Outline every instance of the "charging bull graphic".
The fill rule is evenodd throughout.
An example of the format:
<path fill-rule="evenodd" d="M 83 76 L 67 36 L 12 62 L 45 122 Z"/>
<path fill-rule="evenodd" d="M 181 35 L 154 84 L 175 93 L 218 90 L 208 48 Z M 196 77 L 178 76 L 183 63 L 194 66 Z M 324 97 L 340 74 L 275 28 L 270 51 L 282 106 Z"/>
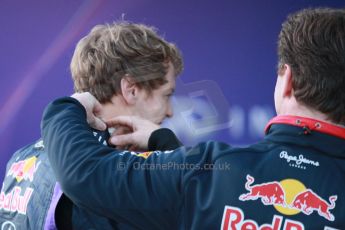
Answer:
<path fill-rule="evenodd" d="M 23 180 L 28 180 L 32 182 L 34 178 L 34 175 L 38 168 L 41 162 L 42 161 L 37 161 L 37 160 L 36 156 L 35 156 L 30 157 L 30 158 L 16 162 L 13 163 L 10 167 L 8 172 L 6 176 L 14 176 L 12 177 L 16 178 L 17 182 L 21 182 Z"/>
<path fill-rule="evenodd" d="M 273 204 L 285 206 L 285 196 L 284 191 L 282 187 L 279 183 L 275 181 L 266 183 L 259 184 L 251 186 L 251 185 L 254 181 L 254 178 L 249 175 L 246 176 L 247 181 L 245 185 L 245 188 L 250 192 L 246 194 L 242 194 L 239 198 L 241 201 L 252 200 L 256 200 L 260 198 L 264 205 L 273 205 Z"/>
<path fill-rule="evenodd" d="M 329 197 L 330 204 L 329 204 L 323 199 L 315 193 L 310 189 L 307 189 L 307 190 L 300 193 L 295 197 L 290 207 L 296 209 L 301 210 L 304 214 L 309 215 L 314 211 L 317 211 L 320 216 L 322 216 L 331 221 L 334 221 L 334 217 L 329 211 L 329 210 L 334 208 L 335 206 L 335 201 L 337 200 L 337 196 L 335 195 Z"/>
<path fill-rule="evenodd" d="M 280 183 L 280 182 L 275 181 L 252 185 L 254 182 L 254 178 L 248 174 L 246 177 L 245 189 L 250 192 L 243 194 L 239 196 L 239 200 L 244 201 L 261 199 L 261 202 L 265 205 L 274 205 L 279 212 L 285 214 L 293 215 L 301 212 L 307 215 L 311 215 L 315 211 L 317 211 L 318 215 L 330 221 L 334 221 L 335 219 L 334 215 L 329 211 L 334 209 L 336 205 L 337 195 L 333 195 L 328 198 L 329 202 L 322 198 L 316 193 L 312 190 L 305 187 L 301 182 L 297 182 L 303 185 L 303 188 L 299 191 L 295 193 L 292 193 L 293 184 L 290 184 L 290 187 L 285 185 L 283 186 L 284 182 Z M 292 213 L 288 210 L 298 210 L 294 214 L 290 214 Z M 277 209 L 276 205 L 283 207 L 283 209 Z M 290 199 L 286 200 L 286 193 Z M 294 179 L 293 181 L 298 181 Z M 293 179 L 289 179 L 290 181 Z"/>

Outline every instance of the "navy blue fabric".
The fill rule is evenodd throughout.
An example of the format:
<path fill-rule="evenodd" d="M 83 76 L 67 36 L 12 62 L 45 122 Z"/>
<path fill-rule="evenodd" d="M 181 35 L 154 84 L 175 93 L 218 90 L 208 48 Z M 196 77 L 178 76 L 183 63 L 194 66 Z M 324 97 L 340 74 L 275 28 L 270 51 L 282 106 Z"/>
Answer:
<path fill-rule="evenodd" d="M 1 191 L 0 204 L 0 226 L 6 229 L 31 230 L 45 229 L 45 223 L 47 219 L 55 217 L 48 217 L 48 211 L 51 204 L 56 180 L 44 148 L 43 142 L 40 140 L 35 143 L 27 146 L 17 151 L 11 158 L 7 165 L 6 174 Z M 99 216 L 82 208 L 76 206 L 71 203 L 68 207 L 73 209 L 69 211 L 74 215 L 69 217 L 72 225 L 66 229 L 116 229 L 116 225 L 107 219 Z M 14 195 L 15 188 L 20 188 L 19 198 Z M 10 203 L 9 208 L 5 208 L 5 203 Z M 97 133 L 96 138 L 99 139 L 101 133 Z M 56 227 L 52 226 L 47 229 L 56 229 Z M 24 203 L 25 191 L 27 195 Z M 4 198 L 7 195 L 9 199 Z M 68 202 L 72 202 L 66 198 Z"/>
<path fill-rule="evenodd" d="M 181 147 L 173 151 L 163 152 L 157 151 L 144 158 L 128 151 L 118 151 L 96 142 L 86 122 L 85 110 L 80 103 L 72 98 L 62 98 L 53 102 L 46 108 L 42 122 L 42 132 L 52 166 L 64 192 L 77 204 L 116 221 L 120 221 L 139 229 L 257 229 L 265 227 L 269 229 L 328 229 L 332 228 L 343 229 L 345 225 L 345 139 L 321 133 L 316 131 L 305 133 L 302 128 L 283 124 L 273 124 L 264 139 L 260 142 L 247 147 L 235 148 L 223 143 L 209 141 L 190 148 Z M 294 202 L 287 203 L 287 195 L 295 193 Z M 292 210 L 298 213 L 289 214 Z"/>
<path fill-rule="evenodd" d="M 17 151 L 11 158 L 7 164 L 6 173 L 1 192 L 0 225 L 11 229 L 10 226 L 14 229 L 43 229 L 45 223 L 46 215 L 48 211 L 52 197 L 56 181 L 48 160 L 47 156 L 44 152 L 42 142 L 39 141 L 35 144 L 29 145 Z M 25 198 L 26 202 L 21 202 L 22 207 L 18 211 L 18 199 L 13 199 L 10 201 L 10 205 L 17 208 L 5 208 L 5 203 L 8 202 L 3 200 L 3 195 L 13 197 L 15 187 L 20 189 L 20 195 L 22 198 L 31 191 L 32 193 Z"/>

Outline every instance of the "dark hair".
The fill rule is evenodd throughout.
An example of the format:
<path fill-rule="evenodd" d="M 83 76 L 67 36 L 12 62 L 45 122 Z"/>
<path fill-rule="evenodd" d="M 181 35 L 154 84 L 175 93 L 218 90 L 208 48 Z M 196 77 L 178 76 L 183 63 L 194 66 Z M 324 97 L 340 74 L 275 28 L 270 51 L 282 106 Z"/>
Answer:
<path fill-rule="evenodd" d="M 345 9 L 316 8 L 302 10 L 296 13 L 289 15 L 286 21 L 282 24 L 282 29 L 279 35 L 278 46 L 279 66 L 286 64 L 290 65 L 292 72 L 292 82 L 295 96 L 297 101 L 311 108 L 326 114 L 330 120 L 336 123 L 345 124 Z"/>
<path fill-rule="evenodd" d="M 98 25 L 93 28 L 90 33 L 79 41 L 77 45 L 70 65 L 75 91 L 80 92 L 90 91 L 101 103 L 110 102 L 111 98 L 121 92 L 120 84 L 121 80 L 124 76 L 130 76 L 135 83 L 149 92 L 166 83 L 165 77 L 168 67 L 168 62 L 172 63 L 174 67 L 176 76 L 182 71 L 183 67 L 182 57 L 179 50 L 173 43 L 169 43 L 157 34 L 155 28 L 141 24 L 137 24 L 124 21 L 120 21 L 112 24 Z"/>

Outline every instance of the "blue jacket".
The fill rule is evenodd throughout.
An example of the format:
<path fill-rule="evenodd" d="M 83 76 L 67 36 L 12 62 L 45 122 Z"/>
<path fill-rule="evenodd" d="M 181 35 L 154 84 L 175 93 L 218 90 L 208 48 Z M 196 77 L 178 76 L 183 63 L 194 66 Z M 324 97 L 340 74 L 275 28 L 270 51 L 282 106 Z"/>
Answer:
<path fill-rule="evenodd" d="M 57 225 L 61 229 L 114 229 L 115 224 L 103 217 L 100 217 L 91 212 L 73 205 L 71 201 L 64 195 L 55 177 L 46 154 L 42 140 L 39 140 L 35 143 L 27 146 L 17 151 L 11 158 L 7 164 L 6 173 L 2 187 L 0 197 L 0 223 L 1 229 L 24 229 L 26 230 L 31 229 L 35 230 L 44 229 L 57 229 Z M 95 133 L 97 139 L 102 139 L 101 133 Z M 57 220 L 55 219 L 56 214 Z"/>
<path fill-rule="evenodd" d="M 17 151 L 11 158 L 7 164 L 6 173 L 0 195 L 0 229 L 35 230 L 46 229 L 50 230 L 59 229 L 65 230 L 72 229 L 82 230 L 91 229 L 107 230 L 108 229 L 119 229 L 123 230 L 130 229 L 134 229 L 129 226 L 104 217 L 99 216 L 94 213 L 73 204 L 71 200 L 63 193 L 57 181 L 52 169 L 42 140 L 39 140 L 35 143 L 27 146 Z M 107 146 L 107 141 L 110 133 L 91 130 L 95 140 Z M 169 149 L 174 149 L 180 146 L 181 144 L 176 137 L 169 139 L 165 146 L 159 146 L 162 150 Z"/>
<path fill-rule="evenodd" d="M 95 141 L 88 127 L 84 108 L 73 98 L 62 98 L 53 102 L 46 108 L 42 122 L 42 132 L 50 161 L 64 192 L 77 204 L 114 220 L 123 222 L 139 229 L 323 229 L 345 229 L 345 128 L 327 123 L 307 118 L 290 116 L 279 116 L 273 119 L 267 127 L 265 139 L 248 147 L 236 148 L 223 143 L 209 141 L 190 148 L 181 147 L 173 151 L 164 152 L 158 151 L 139 156 L 129 151 L 116 151 Z M 169 139 L 169 134 L 162 135 L 159 130 L 152 134 L 149 141 L 151 147 Z"/>

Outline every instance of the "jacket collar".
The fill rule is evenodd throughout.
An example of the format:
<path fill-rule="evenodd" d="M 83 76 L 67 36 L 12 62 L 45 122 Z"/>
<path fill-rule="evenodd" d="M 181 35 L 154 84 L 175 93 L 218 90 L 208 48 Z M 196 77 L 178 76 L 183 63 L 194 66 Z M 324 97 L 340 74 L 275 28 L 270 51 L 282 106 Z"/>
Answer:
<path fill-rule="evenodd" d="M 284 124 L 291 125 L 303 128 L 306 135 L 307 134 L 313 132 L 311 131 L 316 131 L 320 132 L 340 138 L 345 139 L 345 127 L 343 127 L 331 124 L 326 122 L 313 119 L 304 117 L 297 116 L 281 115 L 275 117 L 269 121 L 265 128 L 266 135 L 269 131 L 270 127 L 274 124 Z"/>
<path fill-rule="evenodd" d="M 335 125 L 325 122 L 309 118 L 296 116 L 289 116 L 286 115 L 274 117 L 266 126 L 265 131 L 266 135 L 265 139 L 275 142 L 291 144 L 319 150 L 327 154 L 345 157 L 345 127 Z"/>

